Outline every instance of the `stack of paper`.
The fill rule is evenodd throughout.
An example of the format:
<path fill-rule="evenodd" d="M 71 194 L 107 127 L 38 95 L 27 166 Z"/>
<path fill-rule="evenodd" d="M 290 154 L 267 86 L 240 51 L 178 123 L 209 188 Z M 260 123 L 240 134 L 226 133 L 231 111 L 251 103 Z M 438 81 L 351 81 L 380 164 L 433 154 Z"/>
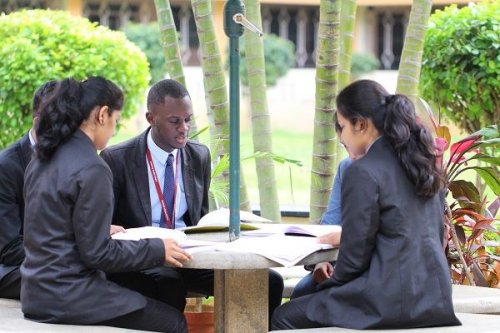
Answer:
<path fill-rule="evenodd" d="M 295 237 L 279 235 L 255 238 L 241 238 L 235 241 L 228 243 L 218 243 L 216 250 L 221 251 L 253 253 L 263 256 L 280 264 L 286 267 L 293 266 L 309 255 L 317 251 L 324 249 L 330 249 L 334 247 L 329 244 L 322 244 L 317 242 L 317 239 L 308 237 Z"/>
<path fill-rule="evenodd" d="M 112 235 L 111 238 L 119 240 L 134 240 L 136 241 L 141 239 L 150 238 L 173 239 L 177 241 L 182 248 L 187 252 L 191 254 L 202 251 L 213 250 L 219 243 L 207 241 L 188 239 L 185 233 L 179 230 L 149 226 L 147 227 L 129 228 L 124 231 Z"/>
<path fill-rule="evenodd" d="M 131 228 L 124 230 L 126 231 L 116 233 L 111 236 L 113 239 L 122 240 L 138 240 L 146 238 L 152 238 L 173 239 L 180 243 L 187 238 L 186 234 L 181 231 L 172 229 L 148 226 L 146 227 Z"/>

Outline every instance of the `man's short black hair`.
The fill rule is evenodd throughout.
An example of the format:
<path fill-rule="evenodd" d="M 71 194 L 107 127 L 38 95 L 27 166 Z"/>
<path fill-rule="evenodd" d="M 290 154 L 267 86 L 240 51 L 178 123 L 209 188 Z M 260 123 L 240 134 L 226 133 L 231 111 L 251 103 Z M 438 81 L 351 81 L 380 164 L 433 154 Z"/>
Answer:
<path fill-rule="evenodd" d="M 187 90 L 183 85 L 176 81 L 171 79 L 164 79 L 154 84 L 149 91 L 147 98 L 147 106 L 148 110 L 151 110 L 151 106 L 154 105 L 163 104 L 165 100 L 165 97 L 169 96 L 173 98 L 183 98 L 190 95 Z"/>

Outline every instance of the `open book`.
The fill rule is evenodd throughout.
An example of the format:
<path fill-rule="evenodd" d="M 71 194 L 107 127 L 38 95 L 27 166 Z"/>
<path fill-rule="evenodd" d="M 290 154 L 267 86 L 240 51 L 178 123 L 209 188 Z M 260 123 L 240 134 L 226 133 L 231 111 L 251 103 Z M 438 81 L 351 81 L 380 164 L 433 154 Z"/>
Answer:
<path fill-rule="evenodd" d="M 211 212 L 202 217 L 196 226 L 194 226 L 178 229 L 187 233 L 210 232 L 221 231 L 225 231 L 229 229 L 230 214 L 230 210 L 226 208 L 222 208 Z M 257 215 L 244 211 L 240 211 L 240 230 L 256 230 L 260 227 L 251 223 L 270 223 L 271 221 Z"/>

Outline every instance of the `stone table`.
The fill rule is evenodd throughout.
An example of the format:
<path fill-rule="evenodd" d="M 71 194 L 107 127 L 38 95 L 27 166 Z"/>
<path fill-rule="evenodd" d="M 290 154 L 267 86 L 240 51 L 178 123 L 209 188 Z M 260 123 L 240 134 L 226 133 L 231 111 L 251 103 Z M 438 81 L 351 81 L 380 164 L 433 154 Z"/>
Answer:
<path fill-rule="evenodd" d="M 274 267 L 282 267 L 282 265 L 257 254 L 236 252 L 224 252 L 213 250 L 195 253 L 192 260 L 183 267 L 187 268 L 214 269 L 215 275 L 214 289 L 215 303 L 215 324 L 217 333 L 233 333 L 250 332 L 255 333 L 268 332 L 268 269 Z M 335 259 L 337 255 L 337 249 L 316 251 L 305 258 L 296 265 L 314 264 Z M 227 232 L 206 233 L 189 234 L 187 238 L 224 242 L 230 241 Z"/>

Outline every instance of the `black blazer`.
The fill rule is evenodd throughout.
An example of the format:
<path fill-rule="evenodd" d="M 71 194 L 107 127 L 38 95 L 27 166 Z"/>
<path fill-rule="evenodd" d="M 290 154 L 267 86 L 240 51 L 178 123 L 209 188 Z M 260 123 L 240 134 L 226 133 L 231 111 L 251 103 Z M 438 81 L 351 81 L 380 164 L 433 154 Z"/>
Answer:
<path fill-rule="evenodd" d="M 144 296 L 107 280 L 104 272 L 134 271 L 164 265 L 164 247 L 161 239 L 146 239 L 138 241 L 128 241 L 112 240 L 109 235 L 113 208 L 112 175 L 106 163 L 98 156 L 91 140 L 82 131 L 78 131 L 57 150 L 48 163 L 41 163 L 36 157 L 31 161 L 26 170 L 24 191 L 25 195 L 25 218 L 24 241 L 26 257 L 21 267 L 21 294 L 22 310 L 26 317 L 43 322 L 90 324 L 111 319 L 143 308 L 147 302 Z"/>
<path fill-rule="evenodd" d="M 389 143 L 382 137 L 375 142 L 363 158 L 353 162 L 345 172 L 341 193 L 343 227 L 339 253 L 333 276 L 318 286 L 320 290 L 312 296 L 306 311 L 307 318 L 328 326 L 337 326 L 356 329 L 403 328 L 460 324 L 454 313 L 451 295 L 452 291 L 450 273 L 442 246 L 443 222 L 443 209 L 439 195 L 429 198 L 423 198 L 416 195 L 413 185 L 408 178 Z"/>
<path fill-rule="evenodd" d="M 147 130 L 138 136 L 123 143 L 108 148 L 102 151 L 100 155 L 108 164 L 113 174 L 113 185 L 115 200 L 115 211 L 112 224 L 121 225 L 127 228 L 139 227 L 152 225 L 152 219 L 150 193 L 148 177 L 148 167 L 146 161 Z M 211 176 L 211 163 L 209 150 L 206 146 L 189 140 L 185 148 L 181 149 L 182 163 L 182 172 L 188 210 L 184 216 L 184 220 L 187 226 L 196 225 L 201 217 L 208 213 L 208 194 Z"/>
<path fill-rule="evenodd" d="M 23 229 L 24 207 L 23 191 L 24 175 L 25 170 L 32 156 L 32 152 L 31 143 L 27 132 L 21 139 L 8 147 L 0 153 L 0 281 L 6 275 L 16 268 L 20 266 L 25 256 L 23 245 Z"/>

